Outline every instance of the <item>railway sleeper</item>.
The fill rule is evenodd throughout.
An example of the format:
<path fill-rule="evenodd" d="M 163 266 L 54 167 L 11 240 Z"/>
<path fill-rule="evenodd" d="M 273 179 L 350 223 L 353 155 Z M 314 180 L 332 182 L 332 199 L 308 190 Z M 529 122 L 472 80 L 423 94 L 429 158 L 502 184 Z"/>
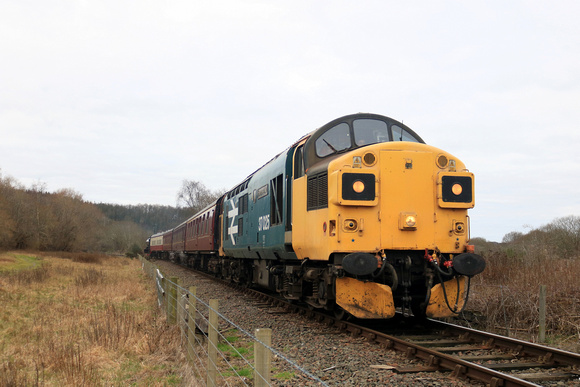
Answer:
<path fill-rule="evenodd" d="M 501 360 L 512 360 L 516 358 L 514 355 L 506 354 L 493 354 L 489 355 L 452 355 L 457 357 L 462 360 L 474 362 L 474 361 L 478 361 Z"/>
<path fill-rule="evenodd" d="M 572 371 L 573 372 L 556 372 L 552 373 L 548 372 L 546 373 L 536 373 L 518 374 L 519 378 L 532 382 L 553 381 L 559 381 L 568 380 L 580 377 L 580 372 L 576 372 Z"/>
<path fill-rule="evenodd" d="M 470 351 L 489 350 L 493 348 L 488 346 L 482 345 L 463 345 L 465 346 L 443 347 L 432 347 L 430 348 L 431 350 L 443 353 L 450 353 L 464 351 Z"/>
<path fill-rule="evenodd" d="M 438 366 L 429 366 L 418 365 L 414 366 L 398 367 L 394 368 L 395 372 L 403 374 L 404 373 L 409 373 L 430 372 L 435 372 L 440 370 Z"/>
<path fill-rule="evenodd" d="M 468 340 L 435 340 L 423 341 L 419 341 L 411 340 L 414 344 L 426 347 L 436 347 L 447 346 L 451 347 L 455 345 L 457 345 L 468 344 L 472 342 Z"/>
<path fill-rule="evenodd" d="M 521 362 L 517 362 L 511 363 L 505 363 L 485 364 L 484 366 L 487 368 L 497 370 L 506 371 L 522 369 L 543 368 L 553 368 L 556 366 L 553 364 L 537 363 Z"/>

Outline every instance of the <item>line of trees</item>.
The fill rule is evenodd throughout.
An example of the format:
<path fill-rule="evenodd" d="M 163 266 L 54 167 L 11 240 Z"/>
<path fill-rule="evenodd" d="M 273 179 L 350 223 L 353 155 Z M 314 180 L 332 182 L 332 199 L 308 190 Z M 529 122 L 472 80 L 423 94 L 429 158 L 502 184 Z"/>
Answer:
<path fill-rule="evenodd" d="M 107 218 L 116 221 L 133 222 L 142 227 L 151 233 L 155 233 L 171 229 L 195 214 L 220 197 L 224 193 L 224 189 L 215 191 L 208 189 L 202 182 L 187 179 L 182 181 L 182 185 L 176 196 L 177 207 L 147 204 L 129 205 L 125 205 L 102 203 L 95 204 Z"/>
<path fill-rule="evenodd" d="M 537 228 L 530 228 L 530 231 L 526 233 L 514 231 L 509 233 L 504 236 L 501 243 L 489 242 L 482 238 L 474 238 L 470 241 L 476 245 L 476 250 L 481 251 L 504 251 L 509 257 L 526 258 L 530 259 L 542 256 L 547 258 L 580 259 L 580 216 L 571 215 L 557 218 L 547 224 Z"/>
<path fill-rule="evenodd" d="M 118 222 L 131 222 L 136 224 L 148 231 L 151 234 L 172 228 L 181 221 L 185 219 L 189 213 L 186 209 L 182 209 L 170 206 L 144 204 L 130 205 L 124 205 L 104 203 L 99 203 L 95 205 L 108 219 Z"/>
<path fill-rule="evenodd" d="M 502 242 L 506 244 L 510 244 L 518 247 L 523 251 L 527 253 L 531 249 L 538 249 L 542 248 L 546 250 L 551 251 L 553 255 L 557 255 L 561 258 L 571 258 L 580 257 L 580 216 L 569 216 L 558 218 L 546 225 L 532 230 L 526 234 L 519 232 L 512 232 L 505 235 Z"/>
<path fill-rule="evenodd" d="M 25 249 L 48 251 L 90 251 L 126 253 L 138 251 L 144 247 L 147 237 L 154 233 L 173 228 L 219 197 L 223 191 L 210 191 L 202 183 L 192 180 L 184 180 L 182 186 L 177 195 L 177 207 L 144 204 L 134 205 L 123 205 L 102 203 L 96 204 L 84 201 L 81 194 L 71 189 L 63 189 L 52 193 L 47 191 L 46 184 L 38 183 L 27 188 L 13 178 L 3 176 L 0 170 L 0 250 Z"/>
<path fill-rule="evenodd" d="M 82 251 L 127 252 L 135 245 L 142 246 L 148 234 L 145 228 L 131 221 L 115 221 L 108 218 L 94 204 L 84 201 L 81 194 L 71 189 L 63 189 L 52 193 L 46 191 L 46 185 L 39 183 L 27 188 L 13 178 L 0 175 L 0 249 L 26 249 L 46 251 Z"/>

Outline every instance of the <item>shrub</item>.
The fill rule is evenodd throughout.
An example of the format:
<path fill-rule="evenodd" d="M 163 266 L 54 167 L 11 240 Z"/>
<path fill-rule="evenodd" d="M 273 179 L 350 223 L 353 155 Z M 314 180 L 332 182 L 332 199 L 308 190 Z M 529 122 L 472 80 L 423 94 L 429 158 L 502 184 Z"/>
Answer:
<path fill-rule="evenodd" d="M 125 255 L 130 258 L 137 258 L 138 256 L 143 254 L 143 250 L 140 246 L 135 243 L 131 246 L 130 250 L 125 254 Z"/>

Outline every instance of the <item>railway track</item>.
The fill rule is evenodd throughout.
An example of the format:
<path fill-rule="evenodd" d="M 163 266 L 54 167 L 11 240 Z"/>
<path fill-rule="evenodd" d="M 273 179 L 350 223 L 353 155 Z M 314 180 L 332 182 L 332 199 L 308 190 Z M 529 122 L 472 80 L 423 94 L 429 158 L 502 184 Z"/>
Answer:
<path fill-rule="evenodd" d="M 562 382 L 571 385 L 580 386 L 580 354 L 565 351 L 431 319 L 415 323 L 410 326 L 401 319 L 377 322 L 372 320 L 344 321 L 331 315 L 312 310 L 305 306 L 295 304 L 260 291 L 239 286 L 226 280 L 222 280 L 203 272 L 195 271 L 253 297 L 263 305 L 299 314 L 354 336 L 364 337 L 369 341 L 388 349 L 403 352 L 410 359 L 415 358 L 423 360 L 424 365 L 409 367 L 393 367 L 393 371 L 404 373 L 437 371 L 450 373 L 450 377 L 465 378 L 482 382 L 492 387 L 531 386 L 539 386 Z"/>
<path fill-rule="evenodd" d="M 334 326 L 354 336 L 363 336 L 369 341 L 390 349 L 406 353 L 408 358 L 417 358 L 424 361 L 425 365 L 408 368 L 394 368 L 394 372 L 405 372 L 450 371 L 450 377 L 467 378 L 483 382 L 492 387 L 501 386 L 532 386 L 545 385 L 555 381 L 568 381 L 580 386 L 580 355 L 560 350 L 434 320 L 429 320 L 417 331 L 417 327 L 404 329 L 395 334 L 384 332 L 392 329 L 392 325 L 378 329 L 367 323 L 342 321 L 328 315 L 295 305 L 284 305 L 285 302 L 254 294 L 264 300 L 269 300 L 274 306 L 291 308 L 295 312 L 299 313 L 330 326 Z"/>

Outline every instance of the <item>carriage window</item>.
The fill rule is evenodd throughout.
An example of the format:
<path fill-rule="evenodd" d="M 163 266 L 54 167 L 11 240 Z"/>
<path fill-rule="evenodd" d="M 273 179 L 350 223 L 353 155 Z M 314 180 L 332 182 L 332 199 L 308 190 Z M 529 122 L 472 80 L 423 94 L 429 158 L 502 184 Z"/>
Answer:
<path fill-rule="evenodd" d="M 325 132 L 325 133 L 316 140 L 316 153 L 318 157 L 325 157 L 351 147 L 351 142 L 348 124 L 342 123 Z"/>
<path fill-rule="evenodd" d="M 415 142 L 419 142 L 419 140 L 414 137 L 408 132 L 404 129 L 396 125 L 392 125 L 391 128 L 393 137 L 393 141 L 402 141 Z"/>
<path fill-rule="evenodd" d="M 358 119 L 354 121 L 353 126 L 356 145 L 361 146 L 383 142 L 387 142 L 389 141 L 387 124 L 383 121 L 371 119 Z"/>

